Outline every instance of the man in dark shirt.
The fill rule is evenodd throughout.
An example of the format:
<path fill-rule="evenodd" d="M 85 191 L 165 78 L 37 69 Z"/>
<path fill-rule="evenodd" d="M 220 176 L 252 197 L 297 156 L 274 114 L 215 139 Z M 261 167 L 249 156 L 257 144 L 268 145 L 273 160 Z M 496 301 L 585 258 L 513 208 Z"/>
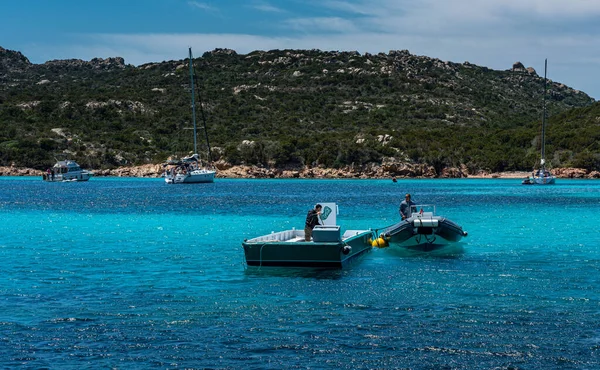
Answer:
<path fill-rule="evenodd" d="M 305 225 L 305 241 L 311 241 L 313 228 L 320 224 L 319 219 L 321 212 L 322 206 L 319 204 L 317 204 L 314 209 L 310 210 L 307 215 Z"/>
<path fill-rule="evenodd" d="M 405 200 L 401 202 L 399 209 L 400 215 L 401 215 L 401 219 L 404 220 L 410 217 L 412 213 L 411 208 L 411 206 L 415 205 L 415 203 L 411 201 L 411 195 L 407 193 L 405 196 Z"/>

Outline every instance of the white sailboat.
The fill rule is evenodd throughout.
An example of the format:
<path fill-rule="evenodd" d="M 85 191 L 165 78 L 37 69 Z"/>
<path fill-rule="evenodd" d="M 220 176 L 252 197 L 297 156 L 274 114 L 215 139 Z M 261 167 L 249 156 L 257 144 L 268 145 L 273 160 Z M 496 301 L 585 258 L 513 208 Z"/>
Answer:
<path fill-rule="evenodd" d="M 522 183 L 526 185 L 536 184 L 537 185 L 546 185 L 555 184 L 555 176 L 546 168 L 545 153 L 545 141 L 546 111 L 546 104 L 547 82 L 547 59 L 545 60 L 544 81 L 543 104 L 542 126 L 541 141 L 541 151 L 540 168 L 535 171 L 534 172 L 531 177 L 525 179 Z"/>
<path fill-rule="evenodd" d="M 212 164 L 210 145 L 206 128 L 206 122 L 203 114 L 203 126 L 207 149 L 208 161 L 203 161 L 198 154 L 197 145 L 197 133 L 194 84 L 194 74 L 192 50 L 189 47 L 189 62 L 192 108 L 193 131 L 194 145 L 194 154 L 188 157 L 181 158 L 179 161 L 171 161 L 166 164 L 167 168 L 164 175 L 166 184 L 195 183 L 212 183 L 216 174 L 216 170 Z"/>

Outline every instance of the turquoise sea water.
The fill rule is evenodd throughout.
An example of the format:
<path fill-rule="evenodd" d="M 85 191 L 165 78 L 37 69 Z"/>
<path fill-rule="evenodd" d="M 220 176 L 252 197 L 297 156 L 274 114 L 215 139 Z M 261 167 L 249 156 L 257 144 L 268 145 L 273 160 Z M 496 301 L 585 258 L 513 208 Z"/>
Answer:
<path fill-rule="evenodd" d="M 89 183 L 43 183 L 40 179 L 0 177 L 0 368 L 223 368 L 238 369 L 325 368 L 572 369 L 600 369 L 600 181 L 560 179 L 555 187 L 521 186 L 519 180 L 340 180 L 217 180 L 214 184 L 169 186 L 159 179 L 94 178 Z M 437 213 L 458 223 L 470 234 L 462 243 L 433 254 L 401 251 L 395 248 L 375 249 L 343 270 L 245 268 L 241 240 L 293 227 L 302 228 L 306 213 L 315 202 L 337 202 L 340 208 L 338 223 L 345 229 L 378 228 L 397 222 L 397 206 L 408 191 L 416 202 L 437 204 Z"/>

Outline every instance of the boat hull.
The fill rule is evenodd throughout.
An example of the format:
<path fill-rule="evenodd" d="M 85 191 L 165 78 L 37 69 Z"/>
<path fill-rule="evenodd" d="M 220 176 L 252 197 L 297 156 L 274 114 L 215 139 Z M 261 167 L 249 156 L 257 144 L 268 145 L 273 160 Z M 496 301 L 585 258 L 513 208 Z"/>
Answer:
<path fill-rule="evenodd" d="M 522 181 L 522 185 L 534 185 L 535 183 L 533 179 L 531 178 L 527 178 Z"/>
<path fill-rule="evenodd" d="M 193 171 L 187 174 L 178 174 L 174 177 L 170 176 L 165 177 L 165 182 L 169 184 L 198 183 L 213 183 L 216 172 L 214 171 L 207 170 L 205 171 Z"/>
<path fill-rule="evenodd" d="M 555 184 L 555 177 L 553 176 L 548 176 L 546 177 L 534 177 L 534 179 L 533 180 L 536 185 L 550 185 Z"/>
<path fill-rule="evenodd" d="M 77 182 L 88 181 L 93 175 L 93 173 L 80 167 L 75 160 L 68 159 L 58 161 L 42 175 L 43 181 L 52 182 Z"/>
<path fill-rule="evenodd" d="M 94 176 L 93 175 L 88 173 L 81 173 L 83 174 L 73 175 L 65 175 L 67 176 L 60 175 L 56 175 L 52 180 L 52 177 L 44 177 L 44 181 L 51 182 L 82 182 L 89 181 L 89 179 Z"/>
<path fill-rule="evenodd" d="M 256 241 L 246 241 L 242 243 L 247 266 L 308 267 L 331 268 L 341 268 L 371 249 L 371 241 L 374 234 L 370 231 L 361 231 L 352 236 L 343 239 L 339 241 L 328 242 L 300 241 L 270 241 L 266 240 Z M 303 231 L 294 231 L 299 235 L 303 235 Z"/>
<path fill-rule="evenodd" d="M 436 221 L 425 224 L 421 224 L 414 220 L 405 220 L 386 228 L 382 231 L 389 244 L 410 249 L 428 251 L 435 250 L 459 241 L 468 234 L 457 224 L 443 217 L 434 217 L 434 219 L 428 221 Z"/>

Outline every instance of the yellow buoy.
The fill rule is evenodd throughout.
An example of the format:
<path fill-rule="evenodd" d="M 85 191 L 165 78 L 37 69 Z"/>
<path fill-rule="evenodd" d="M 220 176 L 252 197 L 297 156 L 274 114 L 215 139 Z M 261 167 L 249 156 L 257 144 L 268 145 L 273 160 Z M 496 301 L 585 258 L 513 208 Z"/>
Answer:
<path fill-rule="evenodd" d="M 374 247 L 380 248 L 384 248 L 390 245 L 388 243 L 381 235 L 379 238 L 373 240 L 371 245 Z"/>

